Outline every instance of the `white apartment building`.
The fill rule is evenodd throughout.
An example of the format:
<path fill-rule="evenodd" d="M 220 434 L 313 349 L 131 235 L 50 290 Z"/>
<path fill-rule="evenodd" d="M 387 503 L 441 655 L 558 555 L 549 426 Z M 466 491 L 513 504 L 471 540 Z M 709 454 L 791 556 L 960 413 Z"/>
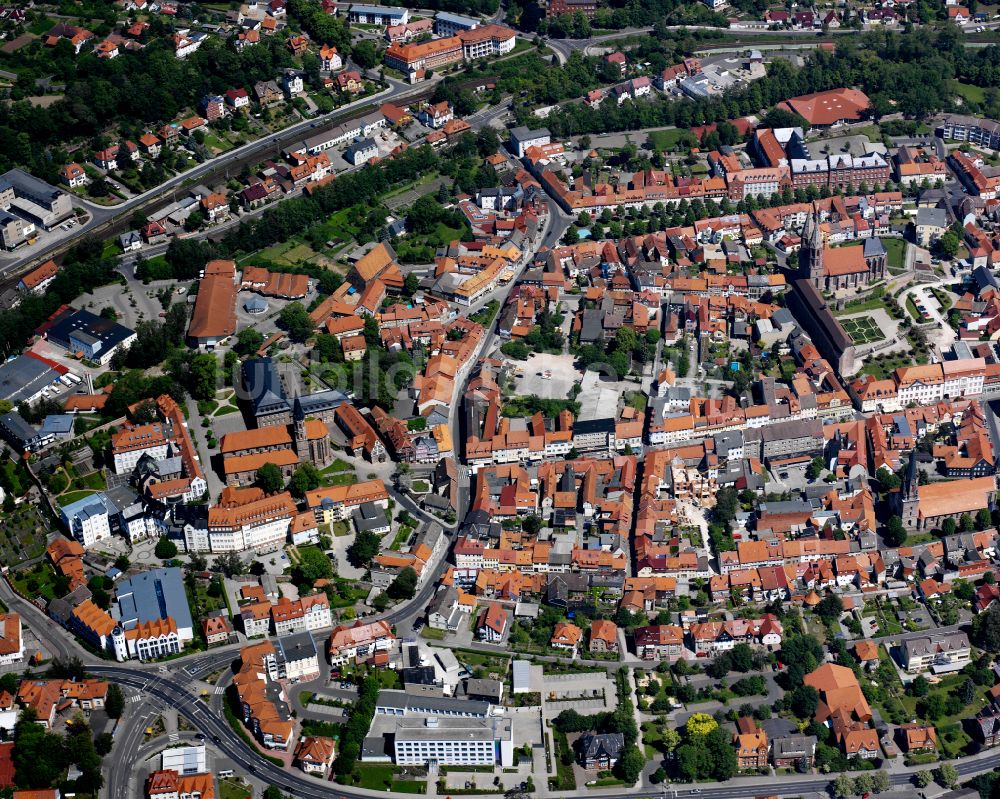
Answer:
<path fill-rule="evenodd" d="M 325 629 L 332 626 L 332 616 L 328 598 L 324 592 L 301 597 L 297 600 L 290 600 L 283 597 L 270 609 L 275 634 L 281 635 Z"/>
<path fill-rule="evenodd" d="M 117 626 L 112 633 L 112 644 L 117 660 L 122 661 L 133 659 L 145 661 L 179 653 L 184 649 L 176 624 L 171 617 L 162 621 L 140 624 L 128 631 Z"/>
<path fill-rule="evenodd" d="M 513 767 L 514 749 L 511 719 L 502 717 L 474 718 L 442 718 L 431 716 L 426 718 L 409 718 L 389 717 L 394 728 L 394 760 L 397 765 L 425 766 L 432 761 L 442 765 L 466 766 Z"/>
<path fill-rule="evenodd" d="M 157 422 L 143 425 L 127 425 L 112 437 L 111 446 L 115 470 L 116 474 L 129 474 L 143 455 L 148 454 L 155 460 L 164 460 L 170 451 L 164 423 Z"/>
<path fill-rule="evenodd" d="M 91 495 L 60 509 L 62 520 L 72 536 L 86 548 L 93 546 L 97 543 L 111 537 L 110 518 L 109 510 L 100 495 Z"/>
<path fill-rule="evenodd" d="M 210 552 L 215 553 L 252 551 L 260 553 L 275 551 L 281 548 L 287 539 L 292 520 L 297 514 L 296 506 L 290 495 L 286 492 L 267 497 L 258 489 L 225 489 L 218 505 L 209 508 L 207 528 L 196 528 L 190 525 L 185 527 L 185 544 L 189 552 Z"/>
<path fill-rule="evenodd" d="M 937 673 L 960 671 L 971 659 L 971 647 L 967 634 L 960 632 L 937 634 L 932 633 L 904 640 L 901 647 L 904 664 L 907 672 L 912 674 L 930 671 Z"/>

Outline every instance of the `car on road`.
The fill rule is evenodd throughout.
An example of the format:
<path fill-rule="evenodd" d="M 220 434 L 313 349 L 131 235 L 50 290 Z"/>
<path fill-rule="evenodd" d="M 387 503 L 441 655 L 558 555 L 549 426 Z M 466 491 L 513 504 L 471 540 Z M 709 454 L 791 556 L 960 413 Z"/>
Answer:
<path fill-rule="evenodd" d="M 200 740 L 205 740 L 206 736 L 204 734 L 200 733 L 199 732 L 196 736 L 197 739 Z"/>

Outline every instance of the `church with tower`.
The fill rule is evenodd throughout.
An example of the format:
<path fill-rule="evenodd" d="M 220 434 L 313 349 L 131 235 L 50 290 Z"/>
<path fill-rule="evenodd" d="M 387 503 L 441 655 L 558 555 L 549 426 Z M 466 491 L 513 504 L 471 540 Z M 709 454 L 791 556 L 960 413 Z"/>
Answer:
<path fill-rule="evenodd" d="M 296 397 L 292 412 L 293 420 L 291 425 L 271 425 L 254 429 L 227 433 L 220 443 L 223 469 L 227 485 L 239 487 L 249 485 L 255 481 L 257 470 L 267 463 L 275 465 L 287 481 L 301 463 L 310 463 L 320 470 L 332 462 L 334 453 L 330 442 L 328 425 L 324 420 L 307 414 L 303 404 Z"/>
<path fill-rule="evenodd" d="M 818 214 L 814 211 L 807 219 L 802 231 L 799 255 L 799 272 L 801 277 L 807 278 L 819 292 L 833 293 L 851 289 L 863 289 L 876 282 L 885 278 L 887 253 L 879 238 L 866 238 L 863 243 L 834 248 L 824 245 Z"/>

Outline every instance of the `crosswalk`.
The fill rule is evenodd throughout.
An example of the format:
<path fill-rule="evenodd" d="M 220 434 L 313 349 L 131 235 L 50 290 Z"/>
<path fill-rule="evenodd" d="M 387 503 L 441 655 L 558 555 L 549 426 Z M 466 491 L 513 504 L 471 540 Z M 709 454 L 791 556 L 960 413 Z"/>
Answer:
<path fill-rule="evenodd" d="M 144 700 L 142 694 L 135 694 L 127 697 L 126 700 L 126 704 L 137 704 Z"/>
<path fill-rule="evenodd" d="M 168 734 L 168 741 L 171 742 L 175 742 L 179 740 L 179 733 L 175 732 Z"/>

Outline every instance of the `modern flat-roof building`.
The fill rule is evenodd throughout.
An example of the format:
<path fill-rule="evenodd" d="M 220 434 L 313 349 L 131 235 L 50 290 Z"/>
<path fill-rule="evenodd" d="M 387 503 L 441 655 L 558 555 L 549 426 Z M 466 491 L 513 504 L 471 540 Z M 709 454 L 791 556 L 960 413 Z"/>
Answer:
<path fill-rule="evenodd" d="M 136 339 L 136 332 L 112 320 L 98 316 L 85 309 L 68 311 L 58 318 L 44 333 L 48 341 L 88 360 L 105 366 L 117 351 L 127 349 Z"/>
<path fill-rule="evenodd" d="M 85 547 L 89 547 L 101 541 L 111 537 L 111 513 L 101 494 L 95 494 L 64 506 L 60 508 L 61 519 L 71 534 L 75 538 Z"/>
<path fill-rule="evenodd" d="M 478 27 L 481 23 L 479 19 L 443 11 L 441 11 L 436 16 L 434 20 L 434 32 L 437 36 L 444 37 L 452 36 L 462 31 L 467 31 Z"/>
<path fill-rule="evenodd" d="M 410 693 L 406 691 L 385 689 L 379 692 L 376 705 L 376 715 L 404 716 L 423 716 L 485 718 L 490 715 L 491 707 L 489 702 L 449 697 Z"/>
<path fill-rule="evenodd" d="M 375 5 L 352 4 L 348 12 L 348 21 L 354 23 L 377 25 L 406 25 L 409 20 L 409 9 L 402 7 L 394 7 Z"/>
<path fill-rule="evenodd" d="M 4 249 L 12 250 L 34 238 L 36 234 L 36 227 L 34 223 L 6 211 L 0 210 L 0 236 Z"/>
<path fill-rule="evenodd" d="M 546 128 L 537 129 L 533 130 L 523 126 L 521 126 L 510 129 L 511 147 L 515 155 L 519 158 L 523 158 L 527 149 L 534 146 L 543 146 L 551 143 L 551 136 L 550 131 Z"/>
<path fill-rule="evenodd" d="M 46 229 L 50 229 L 73 214 L 72 202 L 69 194 L 19 169 L 13 169 L 0 176 L 0 209 L 8 213 Z"/>
<path fill-rule="evenodd" d="M 0 399 L 6 400 L 15 405 L 24 402 L 31 404 L 46 395 L 47 391 L 59 382 L 59 378 L 70 371 L 59 364 L 30 352 L 0 364 Z"/>
<path fill-rule="evenodd" d="M 514 765 L 513 723 L 511 718 L 499 716 L 483 718 L 425 716 L 421 717 L 400 717 L 376 715 L 364 745 L 363 760 L 384 760 L 390 757 L 398 765 L 425 766 L 432 761 L 441 765 L 501 767 L 508 768 Z M 391 740 L 391 747 L 381 742 L 387 742 Z"/>
<path fill-rule="evenodd" d="M 138 574 L 119 583 L 116 588 L 118 627 L 114 634 L 115 642 L 116 654 L 121 660 L 120 646 L 127 647 L 127 656 L 144 658 L 179 652 L 185 643 L 193 640 L 193 622 L 179 568 L 161 568 Z M 147 649 L 143 643 L 149 639 L 166 639 Z"/>

